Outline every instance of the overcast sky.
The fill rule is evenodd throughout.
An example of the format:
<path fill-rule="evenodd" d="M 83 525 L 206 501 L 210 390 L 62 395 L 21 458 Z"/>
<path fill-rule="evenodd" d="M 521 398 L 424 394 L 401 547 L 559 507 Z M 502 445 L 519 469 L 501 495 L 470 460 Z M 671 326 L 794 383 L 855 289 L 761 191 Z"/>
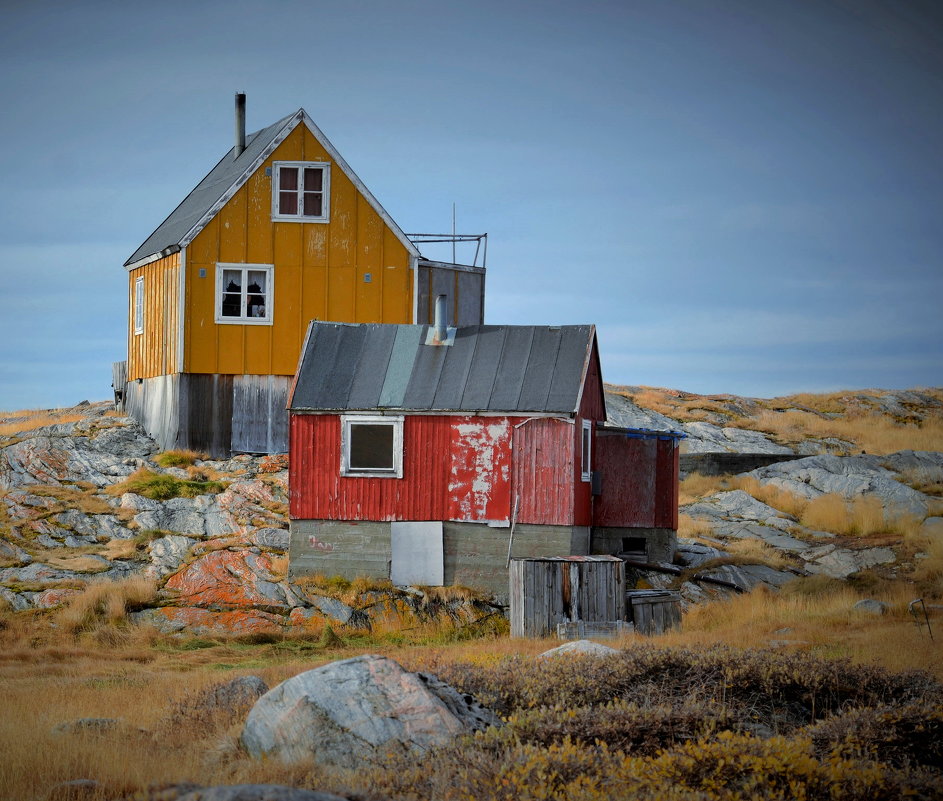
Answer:
<path fill-rule="evenodd" d="M 460 232 L 489 232 L 486 321 L 494 323 L 559 324 L 592 322 L 598 325 L 605 381 L 761 396 L 845 388 L 943 386 L 943 5 L 933 0 L 746 0 L 621 2 L 358 0 L 255 2 L 3 2 L 0 97 L 0 278 L 6 294 L 0 321 L 0 409 L 58 406 L 110 397 L 110 363 L 126 358 L 127 282 L 122 264 L 231 146 L 233 94 L 247 91 L 250 132 L 303 106 L 406 232 L 450 230 L 453 201 Z"/>

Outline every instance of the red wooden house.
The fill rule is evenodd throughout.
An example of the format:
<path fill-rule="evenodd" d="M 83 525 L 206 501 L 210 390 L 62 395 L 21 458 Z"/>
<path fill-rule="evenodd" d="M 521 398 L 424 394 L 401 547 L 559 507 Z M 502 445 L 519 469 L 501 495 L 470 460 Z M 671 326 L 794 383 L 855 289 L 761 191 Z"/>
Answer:
<path fill-rule="evenodd" d="M 472 326 L 453 328 L 419 325 L 311 323 L 290 397 L 290 459 L 291 573 L 388 577 L 398 584 L 463 584 L 507 595 L 507 557 L 637 552 L 651 558 L 663 558 L 673 547 L 677 525 L 678 435 L 605 428 L 606 409 L 594 326 Z"/>

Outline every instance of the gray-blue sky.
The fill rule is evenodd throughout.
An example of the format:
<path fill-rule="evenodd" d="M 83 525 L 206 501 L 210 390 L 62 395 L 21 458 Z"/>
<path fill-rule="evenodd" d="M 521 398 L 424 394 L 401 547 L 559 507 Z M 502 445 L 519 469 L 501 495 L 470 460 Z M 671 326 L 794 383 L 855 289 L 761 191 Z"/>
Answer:
<path fill-rule="evenodd" d="M 794 391 L 943 384 L 943 13 L 933 1 L 626 2 L 362 2 L 39 3 L 6 1 L 1 35 L 0 276 L 7 293 L 0 325 L 0 408 L 52 406 L 109 396 L 110 363 L 126 355 L 127 289 L 122 263 L 232 144 L 232 94 L 247 91 L 249 129 L 256 130 L 303 105 L 400 225 L 407 231 L 448 230 L 455 201 L 460 231 L 489 232 L 487 319 L 491 322 L 597 323 L 607 381 L 768 396 Z"/>

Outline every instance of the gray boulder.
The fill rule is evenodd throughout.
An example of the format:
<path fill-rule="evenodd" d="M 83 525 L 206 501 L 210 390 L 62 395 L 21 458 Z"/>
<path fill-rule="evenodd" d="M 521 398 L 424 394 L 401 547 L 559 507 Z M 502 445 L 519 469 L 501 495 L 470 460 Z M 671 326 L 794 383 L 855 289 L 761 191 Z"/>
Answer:
<path fill-rule="evenodd" d="M 853 610 L 874 615 L 882 615 L 886 614 L 889 608 L 886 603 L 873 599 L 865 599 L 854 603 Z"/>
<path fill-rule="evenodd" d="M 584 639 L 566 643 L 542 653 L 538 658 L 551 658 L 572 655 L 603 656 L 619 653 L 617 649 L 589 640 Z"/>
<path fill-rule="evenodd" d="M 481 710 L 469 698 L 459 695 L 460 703 L 451 708 L 416 674 L 407 672 L 395 661 L 382 656 L 366 655 L 332 663 L 298 675 L 277 686 L 261 697 L 249 713 L 240 740 L 252 757 L 277 757 L 285 761 L 312 759 L 319 763 L 354 768 L 391 752 L 421 752 L 481 727 Z"/>

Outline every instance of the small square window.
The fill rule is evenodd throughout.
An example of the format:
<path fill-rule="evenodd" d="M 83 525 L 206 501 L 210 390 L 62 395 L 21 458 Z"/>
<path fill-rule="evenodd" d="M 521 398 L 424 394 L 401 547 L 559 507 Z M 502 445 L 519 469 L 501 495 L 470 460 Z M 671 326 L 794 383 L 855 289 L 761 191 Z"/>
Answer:
<path fill-rule="evenodd" d="M 342 456 L 341 473 L 346 476 L 402 478 L 402 465 L 403 417 L 399 416 L 390 417 L 375 415 L 343 415 L 342 420 Z"/>
<path fill-rule="evenodd" d="M 329 222 L 329 192 L 330 164 L 326 162 L 275 162 L 272 177 L 273 202 L 272 213 L 273 220 L 304 222 Z"/>
<path fill-rule="evenodd" d="M 271 324 L 272 320 L 271 310 L 273 295 L 273 265 L 217 264 L 216 323 Z"/>

